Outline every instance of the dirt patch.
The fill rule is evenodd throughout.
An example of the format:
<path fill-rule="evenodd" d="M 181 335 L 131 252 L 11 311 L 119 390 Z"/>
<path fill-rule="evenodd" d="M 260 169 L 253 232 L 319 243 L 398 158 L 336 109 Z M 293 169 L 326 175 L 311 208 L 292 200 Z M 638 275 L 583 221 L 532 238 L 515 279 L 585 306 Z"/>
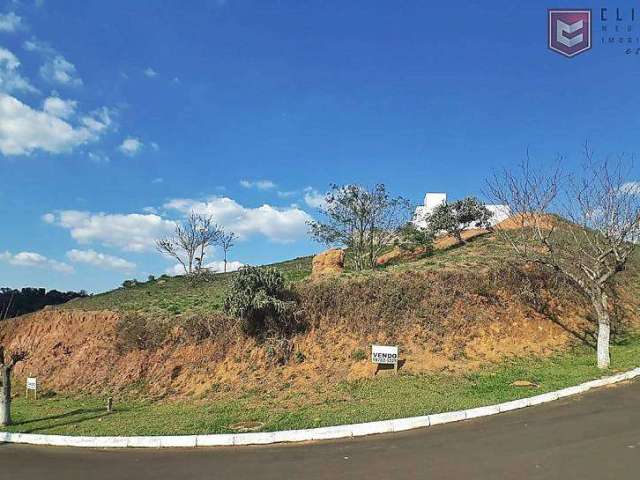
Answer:
<path fill-rule="evenodd" d="M 544 230 L 549 230 L 559 223 L 559 219 L 553 215 L 547 214 L 531 214 L 527 215 L 520 214 L 514 215 L 501 222 L 495 226 L 496 230 L 502 229 L 503 230 L 513 230 L 530 227 L 537 226 Z"/>
<path fill-rule="evenodd" d="M 320 276 L 327 275 L 339 274 L 344 271 L 345 251 L 341 249 L 330 249 L 314 256 L 312 262 L 312 277 L 316 278 Z"/>

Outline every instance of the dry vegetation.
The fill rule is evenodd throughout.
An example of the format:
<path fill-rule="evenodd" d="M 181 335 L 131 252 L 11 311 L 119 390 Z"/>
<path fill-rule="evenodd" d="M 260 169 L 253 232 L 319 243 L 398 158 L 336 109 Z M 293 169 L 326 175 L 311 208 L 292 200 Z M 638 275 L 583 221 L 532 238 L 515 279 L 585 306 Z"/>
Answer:
<path fill-rule="evenodd" d="M 53 309 L 0 324 L 0 343 L 25 348 L 32 352 L 28 361 L 18 367 L 18 374 L 37 374 L 52 392 L 135 395 L 157 399 L 186 397 L 228 399 L 249 393 L 277 398 L 281 407 L 320 402 L 335 396 L 335 383 L 374 377 L 374 369 L 368 359 L 371 342 L 397 343 L 401 346 L 404 375 L 449 372 L 468 373 L 508 358 L 545 356 L 563 351 L 574 345 L 592 345 L 594 328 L 587 303 L 570 284 L 546 270 L 509 266 L 508 249 L 493 233 L 476 237 L 465 246 L 437 251 L 434 256 L 365 273 L 350 273 L 322 280 L 297 280 L 292 283 L 306 328 L 287 338 L 254 339 L 243 334 L 236 321 L 222 314 L 216 299 L 214 307 L 185 308 L 185 314 L 156 308 L 160 300 L 184 301 L 179 292 L 191 295 L 196 288 L 213 290 L 218 299 L 231 274 L 221 275 L 208 284 L 190 287 L 185 279 L 173 278 L 162 284 L 144 284 L 67 305 L 63 311 Z M 619 338 L 637 322 L 638 262 L 636 258 L 621 276 L 615 328 Z M 285 264 L 292 279 L 309 274 L 300 266 L 309 264 L 306 260 Z M 121 312 L 82 311 L 98 301 L 102 304 L 119 304 Z M 123 295 L 135 296 L 135 302 L 122 302 Z"/>

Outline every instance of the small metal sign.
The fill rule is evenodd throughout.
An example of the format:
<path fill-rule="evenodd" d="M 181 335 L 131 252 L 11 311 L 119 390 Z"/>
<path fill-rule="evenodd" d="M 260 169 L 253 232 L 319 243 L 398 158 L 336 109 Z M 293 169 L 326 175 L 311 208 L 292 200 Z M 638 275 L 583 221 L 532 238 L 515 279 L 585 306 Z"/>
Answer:
<path fill-rule="evenodd" d="M 37 399 L 37 378 L 35 377 L 27 377 L 26 384 L 26 394 L 27 398 L 29 395 L 29 391 L 33 391 L 34 393 L 34 398 Z"/>
<path fill-rule="evenodd" d="M 398 357 L 398 347 L 394 346 L 372 345 L 372 362 L 378 364 L 393 364 L 397 363 Z"/>
<path fill-rule="evenodd" d="M 398 368 L 398 347 L 396 346 L 372 345 L 372 362 L 377 365 L 377 371 L 380 367 L 380 365 L 393 365 L 396 373 Z"/>

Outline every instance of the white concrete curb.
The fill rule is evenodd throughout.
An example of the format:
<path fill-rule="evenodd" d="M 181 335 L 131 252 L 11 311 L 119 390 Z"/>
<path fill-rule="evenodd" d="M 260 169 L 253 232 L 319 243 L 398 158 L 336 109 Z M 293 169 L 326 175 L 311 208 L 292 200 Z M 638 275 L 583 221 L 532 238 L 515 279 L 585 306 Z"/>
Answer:
<path fill-rule="evenodd" d="M 544 394 L 494 405 L 458 411 L 383 421 L 311 429 L 270 432 L 227 434 L 168 436 L 100 437 L 50 435 L 0 432 L 0 443 L 16 443 L 38 445 L 103 448 L 146 447 L 151 448 L 174 447 L 191 447 L 253 445 L 348 438 L 374 434 L 396 432 L 488 416 L 536 405 L 583 393 L 591 389 L 613 384 L 640 376 L 640 367 L 633 370 Z"/>

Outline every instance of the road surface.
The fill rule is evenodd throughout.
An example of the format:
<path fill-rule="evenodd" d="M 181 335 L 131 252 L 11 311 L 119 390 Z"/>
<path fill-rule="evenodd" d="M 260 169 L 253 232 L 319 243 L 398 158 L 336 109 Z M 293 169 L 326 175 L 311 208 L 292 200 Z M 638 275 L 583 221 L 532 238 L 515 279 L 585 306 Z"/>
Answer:
<path fill-rule="evenodd" d="M 0 480 L 59 479 L 63 480 L 168 479 L 310 479 L 394 479 L 467 479 L 482 480 L 523 479 L 636 480 L 640 478 L 640 382 L 601 389 L 550 404 L 485 418 L 402 433 L 379 435 L 365 438 L 308 444 L 180 450 L 94 450 L 0 444 Z"/>

